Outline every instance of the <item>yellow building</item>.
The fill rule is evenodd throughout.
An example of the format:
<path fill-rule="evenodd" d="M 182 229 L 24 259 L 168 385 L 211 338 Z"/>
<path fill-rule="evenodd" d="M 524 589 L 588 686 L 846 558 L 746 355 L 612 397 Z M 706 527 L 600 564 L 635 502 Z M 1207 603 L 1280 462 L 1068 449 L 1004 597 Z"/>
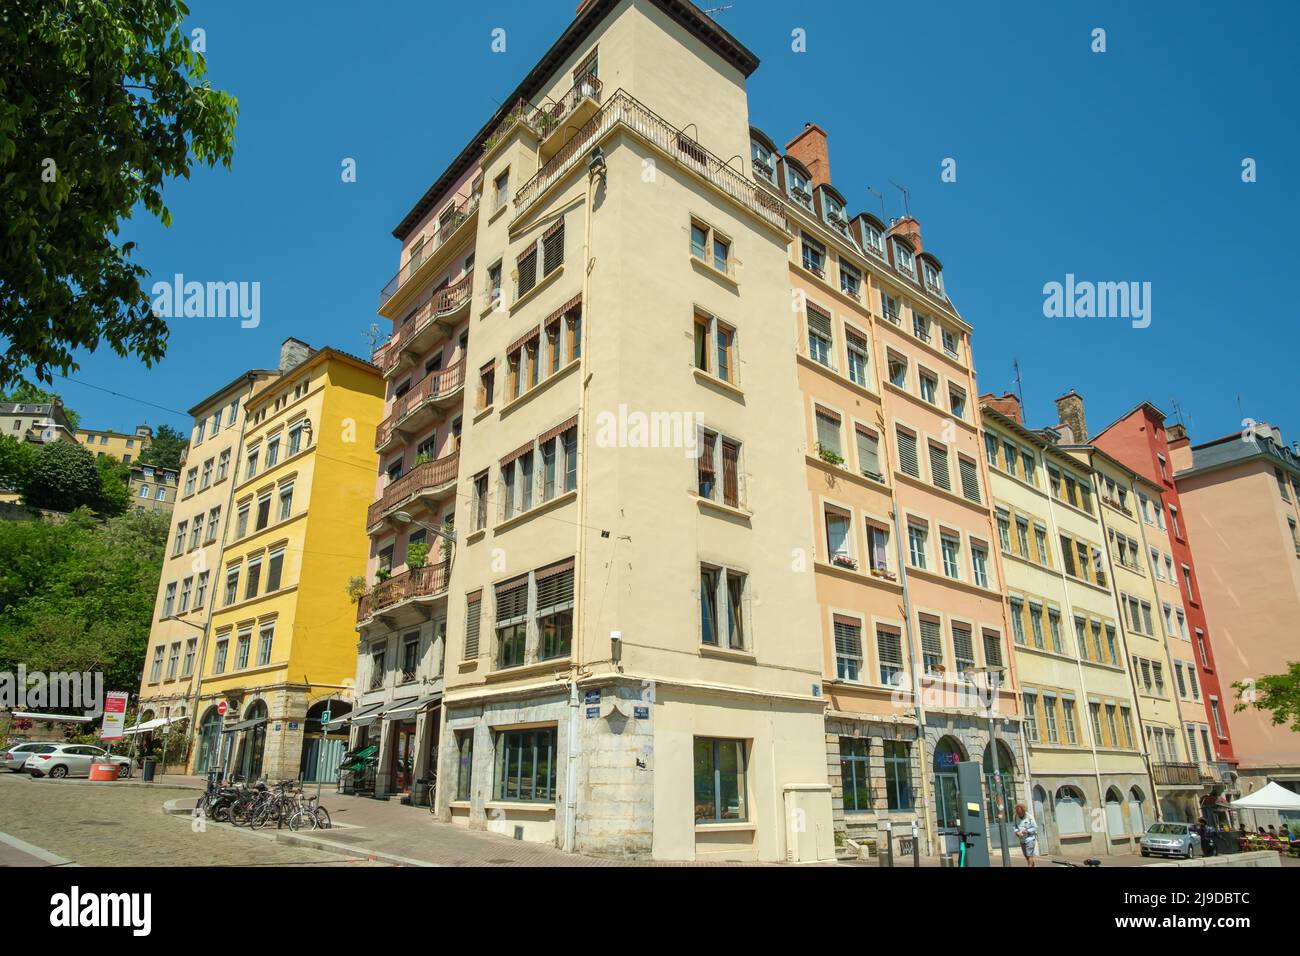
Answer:
<path fill-rule="evenodd" d="M 140 424 L 131 435 L 108 430 L 78 429 L 75 434 L 78 441 L 97 457 L 112 457 L 128 465 L 138 460 L 139 456 L 152 442 L 153 429 L 150 425 Z"/>
<path fill-rule="evenodd" d="M 372 497 L 377 460 L 371 440 L 383 410 L 383 385 L 379 370 L 365 361 L 328 347 L 316 351 L 289 339 L 279 378 L 245 401 L 246 420 L 219 563 L 213 570 L 213 610 L 198 691 L 199 746 L 195 748 L 195 772 L 219 765 L 228 773 L 251 779 L 311 778 L 341 750 L 342 741 L 328 739 L 319 720 L 332 701 L 350 697 L 356 659 L 355 610 L 346 586 L 369 552 L 364 516 Z"/>
<path fill-rule="evenodd" d="M 1101 546 L 1106 537 L 1098 503 L 1086 466 L 1057 446 L 1051 432 L 1025 428 L 1018 399 L 983 397 L 981 416 L 1012 626 L 1012 644 L 1028 721 L 1025 734 L 1032 780 L 1031 799 L 1043 850 L 1076 856 L 1129 852 L 1156 812 L 1153 788 L 1144 759 L 1131 680 L 1111 582 L 1112 572 Z"/>

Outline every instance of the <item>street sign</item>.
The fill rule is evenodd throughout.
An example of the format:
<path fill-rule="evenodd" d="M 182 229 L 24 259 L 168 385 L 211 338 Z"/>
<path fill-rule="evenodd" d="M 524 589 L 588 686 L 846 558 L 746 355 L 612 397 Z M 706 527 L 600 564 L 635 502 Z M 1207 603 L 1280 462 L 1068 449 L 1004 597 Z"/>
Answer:
<path fill-rule="evenodd" d="M 217 712 L 220 716 L 224 716 L 228 709 L 228 703 L 224 700 L 219 701 L 217 705 Z"/>
<path fill-rule="evenodd" d="M 320 721 L 323 727 L 329 723 L 331 719 L 331 711 L 327 709 L 321 714 Z"/>
<path fill-rule="evenodd" d="M 110 741 L 123 739 L 125 716 L 129 694 L 125 692 L 110 692 L 105 695 L 104 709 L 100 735 L 102 740 Z"/>

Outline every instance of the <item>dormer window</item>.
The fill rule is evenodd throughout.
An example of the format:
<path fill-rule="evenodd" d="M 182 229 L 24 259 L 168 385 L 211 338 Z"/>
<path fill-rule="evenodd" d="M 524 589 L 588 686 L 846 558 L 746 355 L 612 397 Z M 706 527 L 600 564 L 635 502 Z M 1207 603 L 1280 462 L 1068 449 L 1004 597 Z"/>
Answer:
<path fill-rule="evenodd" d="M 808 177 L 790 163 L 786 164 L 788 189 L 791 195 L 799 204 L 808 209 L 812 208 L 811 182 Z"/>
<path fill-rule="evenodd" d="M 774 153 L 766 146 L 757 140 L 751 140 L 751 151 L 753 175 L 774 184 L 776 183 L 776 163 Z"/>
<path fill-rule="evenodd" d="M 923 275 L 925 284 L 927 288 L 942 295 L 943 289 L 941 272 L 930 261 L 923 261 Z"/>
<path fill-rule="evenodd" d="M 826 221 L 834 229 L 847 235 L 848 223 L 844 205 L 823 190 L 822 195 L 823 208 Z"/>
<path fill-rule="evenodd" d="M 915 262 L 915 257 L 911 250 L 901 242 L 895 241 L 893 244 L 894 248 L 895 264 L 898 270 L 914 278 L 916 277 Z"/>
<path fill-rule="evenodd" d="M 863 220 L 862 225 L 863 239 L 865 249 L 879 256 L 884 257 L 884 249 L 883 234 L 880 229 Z"/>

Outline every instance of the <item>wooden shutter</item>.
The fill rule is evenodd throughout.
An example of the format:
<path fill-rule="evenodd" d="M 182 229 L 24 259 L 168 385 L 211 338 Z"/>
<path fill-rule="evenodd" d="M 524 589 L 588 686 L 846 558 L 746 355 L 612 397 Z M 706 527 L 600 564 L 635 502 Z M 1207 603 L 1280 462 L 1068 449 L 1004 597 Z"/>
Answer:
<path fill-rule="evenodd" d="M 836 657 L 842 657 L 861 662 L 862 658 L 861 626 L 859 621 L 837 614 L 833 620 L 835 649 Z"/>
<path fill-rule="evenodd" d="M 901 634 L 896 630 L 879 627 L 877 631 L 877 648 L 879 659 L 882 665 L 902 668 L 903 664 L 901 648 Z"/>
<path fill-rule="evenodd" d="M 919 465 L 917 455 L 917 444 L 915 436 L 896 428 L 896 435 L 899 459 L 899 466 L 904 473 L 913 477 L 919 477 Z"/>
<path fill-rule="evenodd" d="M 923 654 L 937 656 L 942 662 L 943 654 L 940 625 L 937 620 L 922 618 L 919 624 Z"/>
<path fill-rule="evenodd" d="M 963 660 L 975 664 L 975 659 L 971 630 L 967 627 L 959 625 L 953 625 L 952 632 L 955 660 Z"/>
<path fill-rule="evenodd" d="M 495 585 L 495 595 L 496 609 L 495 618 L 498 626 L 525 617 L 527 613 L 528 595 L 528 578 L 525 576 Z"/>
<path fill-rule="evenodd" d="M 724 503 L 733 507 L 739 507 L 739 481 L 738 466 L 739 448 L 738 444 L 724 438 L 721 443 L 723 474 L 723 499 Z"/>
<path fill-rule="evenodd" d="M 983 632 L 983 640 L 986 666 L 999 667 L 1003 665 L 1001 636 L 997 632 L 986 629 Z"/>
<path fill-rule="evenodd" d="M 807 319 L 809 330 L 823 337 L 829 341 L 832 339 L 832 325 L 829 317 L 810 307 L 807 310 Z"/>
<path fill-rule="evenodd" d="M 477 592 L 469 596 L 466 610 L 465 639 L 463 659 L 468 661 L 475 659 L 479 656 L 479 643 L 481 608 L 481 592 Z"/>
<path fill-rule="evenodd" d="M 558 564 L 536 572 L 537 590 L 537 611 L 539 615 L 553 611 L 566 609 L 573 606 L 574 580 L 574 559 L 569 559 Z"/>
<path fill-rule="evenodd" d="M 815 420 L 818 444 L 825 450 L 840 454 L 840 417 L 819 407 L 815 411 Z"/>
<path fill-rule="evenodd" d="M 951 490 L 948 455 L 946 446 L 931 444 L 928 447 L 932 481 L 935 486 L 945 490 Z"/>
<path fill-rule="evenodd" d="M 969 500 L 978 504 L 981 500 L 978 473 L 975 463 L 964 458 L 959 458 L 959 471 L 963 494 Z"/>
<path fill-rule="evenodd" d="M 880 477 L 881 472 L 878 449 L 878 441 L 876 437 L 858 426 L 855 430 L 856 437 L 859 469 L 865 476 Z"/>
<path fill-rule="evenodd" d="M 564 245 L 565 239 L 564 222 L 562 218 L 546 232 L 543 238 L 543 275 L 548 275 L 564 262 Z"/>

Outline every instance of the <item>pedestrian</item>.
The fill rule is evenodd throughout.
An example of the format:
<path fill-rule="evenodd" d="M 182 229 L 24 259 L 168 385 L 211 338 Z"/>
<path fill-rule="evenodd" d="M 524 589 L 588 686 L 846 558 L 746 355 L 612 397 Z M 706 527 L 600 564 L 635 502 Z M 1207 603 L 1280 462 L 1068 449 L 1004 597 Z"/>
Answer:
<path fill-rule="evenodd" d="M 1035 821 L 1028 813 L 1024 805 L 1016 804 L 1015 809 L 1014 834 L 1019 839 L 1022 851 L 1029 867 L 1035 867 L 1037 854 L 1037 830 Z"/>
<path fill-rule="evenodd" d="M 1216 828 L 1202 816 L 1198 822 L 1196 829 L 1200 838 L 1202 855 L 1206 857 L 1215 856 L 1217 852 L 1216 842 L 1215 844 Z"/>

